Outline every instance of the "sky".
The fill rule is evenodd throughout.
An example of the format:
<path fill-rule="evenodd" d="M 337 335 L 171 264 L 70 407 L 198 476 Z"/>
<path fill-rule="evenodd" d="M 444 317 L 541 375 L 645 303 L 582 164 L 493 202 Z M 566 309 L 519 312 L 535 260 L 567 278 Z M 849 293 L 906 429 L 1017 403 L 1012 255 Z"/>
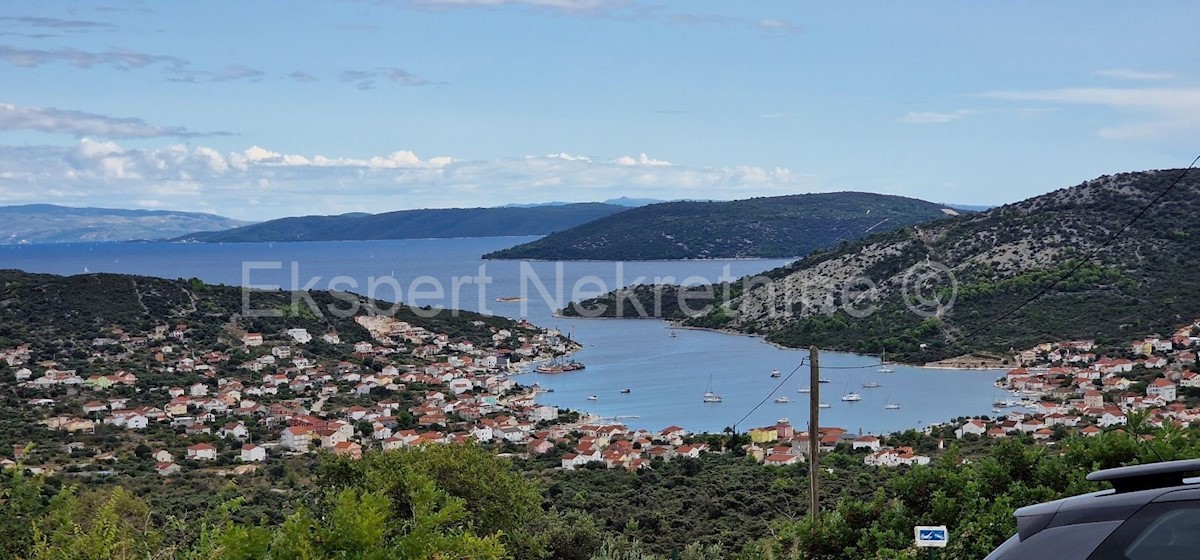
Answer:
<path fill-rule="evenodd" d="M 993 205 L 1013 202 L 1116 172 L 1185 167 L 1200 150 L 1200 2 L 874 2 L 562 0 L 330 0 L 76 3 L 45 0 L 7 3 L 0 11 L 0 205 L 31 203 L 202 211 L 253 221 L 296 215 L 608 199 L 617 197 L 727 199 L 848 190 L 894 194 L 947 203 Z"/>

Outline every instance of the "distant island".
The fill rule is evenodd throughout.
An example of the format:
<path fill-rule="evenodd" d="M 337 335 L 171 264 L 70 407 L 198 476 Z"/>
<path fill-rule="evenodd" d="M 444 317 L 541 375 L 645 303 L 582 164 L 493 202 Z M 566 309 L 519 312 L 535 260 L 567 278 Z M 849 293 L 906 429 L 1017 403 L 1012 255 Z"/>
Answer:
<path fill-rule="evenodd" d="M 756 198 L 723 202 L 707 201 L 683 201 L 654 204 L 631 209 L 549 235 L 542 239 L 484 255 L 485 259 L 597 260 L 651 260 L 729 258 L 781 258 L 802 256 L 816 249 L 829 247 L 873 233 L 888 231 L 960 213 L 943 205 L 905 197 L 856 192 L 840 192 Z"/>
<path fill-rule="evenodd" d="M 629 209 L 625 206 L 600 203 L 577 203 L 573 204 L 527 207 L 463 208 L 407 210 L 374 214 L 359 213 L 329 216 L 311 216 L 283 218 L 228 230 L 195 232 L 175 237 L 172 241 L 201 242 L 265 242 L 406 239 L 543 235 L 563 230 Z"/>
<path fill-rule="evenodd" d="M 225 229 L 243 226 L 250 223 L 211 214 L 157 210 L 137 210 L 102 208 L 80 208 L 46 204 L 0 206 L 0 244 L 91 242 L 103 242 L 165 239 L 200 230 Z"/>

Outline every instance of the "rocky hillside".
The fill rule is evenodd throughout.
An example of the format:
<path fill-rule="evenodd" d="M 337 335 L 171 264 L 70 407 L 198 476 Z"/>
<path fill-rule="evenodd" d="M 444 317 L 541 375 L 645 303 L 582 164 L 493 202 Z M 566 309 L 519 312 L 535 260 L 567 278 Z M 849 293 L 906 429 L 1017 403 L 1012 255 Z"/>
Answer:
<path fill-rule="evenodd" d="M 635 208 L 547 236 L 542 239 L 485 255 L 489 259 L 589 260 L 653 260 L 721 258 L 781 258 L 803 256 L 816 249 L 825 248 L 875 232 L 884 232 L 959 213 L 942 205 L 904 197 L 852 192 L 841 192 L 759 198 L 722 202 L 668 202 Z"/>
<path fill-rule="evenodd" d="M 66 207 L 46 204 L 25 205 L 0 207 L 0 244 L 34 243 L 95 242 L 164 239 L 199 230 L 235 228 L 249 223 L 210 214 L 153 210 L 138 210 Z"/>
<path fill-rule="evenodd" d="M 1002 354 L 1046 340 L 1089 338 L 1116 343 L 1129 333 L 1164 331 L 1172 324 L 1200 315 L 1200 255 L 1196 251 L 1200 234 L 1200 172 L 1192 171 L 1174 190 L 1113 243 L 1088 258 L 1140 209 L 1182 174 L 1182 169 L 1111 175 L 986 212 L 950 218 L 869 237 L 812 254 L 788 266 L 767 272 L 756 282 L 716 287 L 718 304 L 703 314 L 688 313 L 676 306 L 663 306 L 659 313 L 692 325 L 764 334 L 773 342 L 794 346 L 819 345 L 826 348 L 887 355 L 913 362 L 925 362 L 982 351 Z M 974 336 L 964 338 L 1032 296 L 1086 258 L 1080 270 L 1046 296 Z M 630 296 L 647 303 L 660 291 L 670 300 L 678 289 L 641 287 Z M 578 313 L 613 303 L 618 294 L 574 305 L 564 312 Z M 692 299 L 690 308 L 700 308 L 702 299 Z"/>

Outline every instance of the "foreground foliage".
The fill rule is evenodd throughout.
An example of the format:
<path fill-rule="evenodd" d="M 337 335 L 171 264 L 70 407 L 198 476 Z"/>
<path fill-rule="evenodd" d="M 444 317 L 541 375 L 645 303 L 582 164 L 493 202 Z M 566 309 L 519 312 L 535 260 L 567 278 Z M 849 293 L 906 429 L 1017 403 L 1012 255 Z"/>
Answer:
<path fill-rule="evenodd" d="M 1065 440 L 1051 448 L 1016 439 L 993 442 L 973 440 L 947 450 L 931 465 L 902 470 L 869 469 L 850 451 L 836 451 L 825 458 L 823 513 L 815 522 L 805 514 L 804 469 L 764 467 L 732 454 L 655 465 L 659 470 L 636 473 L 606 470 L 521 474 L 508 462 L 477 446 L 442 446 L 367 455 L 358 461 L 326 457 L 308 495 L 277 521 L 241 516 L 245 498 L 219 493 L 201 512 L 155 511 L 148 500 L 120 486 L 79 487 L 12 469 L 0 473 L 0 556 L 31 559 L 425 559 L 706 560 L 920 558 L 912 543 L 913 524 L 946 524 L 953 538 L 941 558 L 978 559 L 1015 532 L 1015 507 L 1101 489 L 1083 478 L 1091 470 L 1133 463 L 1200 456 L 1195 430 L 1166 428 L 1147 433 L 1136 417 L 1134 426 L 1098 437 Z"/>

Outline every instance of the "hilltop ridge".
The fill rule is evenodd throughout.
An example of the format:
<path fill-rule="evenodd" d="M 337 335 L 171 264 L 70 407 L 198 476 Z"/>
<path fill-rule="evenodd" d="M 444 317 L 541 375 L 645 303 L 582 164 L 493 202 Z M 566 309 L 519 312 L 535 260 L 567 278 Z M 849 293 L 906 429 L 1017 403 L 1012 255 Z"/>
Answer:
<path fill-rule="evenodd" d="M 654 260 L 722 258 L 782 258 L 802 256 L 814 250 L 859 238 L 872 232 L 886 231 L 960 213 L 943 205 L 905 197 L 857 192 L 839 192 L 755 198 L 731 201 L 675 201 L 638 207 L 549 235 L 544 238 L 484 255 L 486 259 L 598 260 Z"/>
<path fill-rule="evenodd" d="M 1153 332 L 1170 328 L 1169 323 L 1200 314 L 1200 279 L 1195 275 L 1200 259 L 1193 248 L 1200 235 L 1200 173 L 1192 173 L 1112 244 L 1104 244 L 1137 211 L 1165 189 L 1184 170 L 1159 170 L 1106 176 L 981 213 L 958 216 L 878 234 L 813 253 L 795 263 L 763 273 L 761 281 L 743 290 L 743 282 L 728 287 L 716 306 L 702 314 L 690 314 L 676 306 L 657 309 L 657 314 L 695 326 L 764 334 L 769 341 L 789 346 L 812 346 L 865 353 L 881 353 L 909 362 L 928 362 L 979 351 L 1003 352 L 1047 340 L 1081 338 L 1118 341 L 1126 331 Z M 1094 252 L 1098 251 L 1074 276 L 1035 303 L 1007 316 L 1003 316 Z M 671 300 L 680 288 L 640 286 L 630 292 L 638 301 Z M 618 294 L 570 305 L 564 313 L 578 314 L 614 301 Z M 960 338 L 994 321 L 998 323 L 968 340 Z"/>

